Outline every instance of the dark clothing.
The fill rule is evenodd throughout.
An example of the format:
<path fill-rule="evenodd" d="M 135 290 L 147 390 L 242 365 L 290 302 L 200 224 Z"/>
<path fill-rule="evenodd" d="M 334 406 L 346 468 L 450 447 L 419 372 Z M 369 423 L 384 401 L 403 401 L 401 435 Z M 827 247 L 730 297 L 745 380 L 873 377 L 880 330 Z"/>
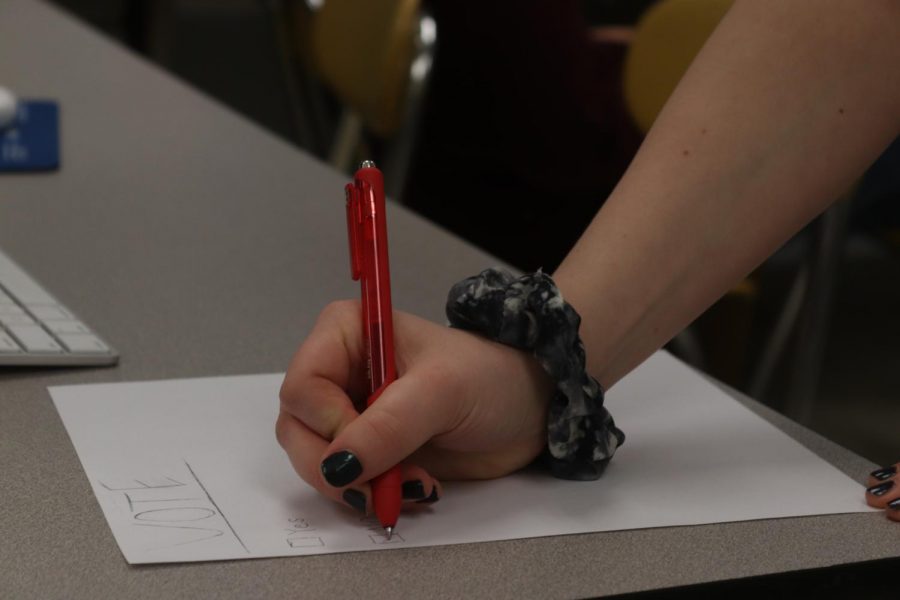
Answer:
<path fill-rule="evenodd" d="M 639 136 L 624 111 L 620 84 L 623 47 L 593 43 L 577 2 L 570 0 L 499 0 L 488 2 L 469 0 L 439 0 L 430 6 L 438 26 L 438 49 L 406 195 L 409 204 L 419 212 L 522 269 L 553 270 L 589 222 L 624 171 L 638 144 Z"/>

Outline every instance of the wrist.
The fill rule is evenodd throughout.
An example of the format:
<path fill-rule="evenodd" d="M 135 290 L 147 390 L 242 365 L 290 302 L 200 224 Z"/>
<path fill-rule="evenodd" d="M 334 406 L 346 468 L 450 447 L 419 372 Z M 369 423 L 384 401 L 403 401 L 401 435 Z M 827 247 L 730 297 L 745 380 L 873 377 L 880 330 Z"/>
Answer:
<path fill-rule="evenodd" d="M 705 288 L 696 278 L 704 276 L 696 258 L 707 243 L 701 232 L 685 237 L 684 227 L 660 226 L 659 220 L 650 219 L 634 207 L 647 206 L 647 201 L 642 202 L 632 182 L 623 180 L 578 242 L 554 274 L 554 278 L 564 297 L 582 316 L 581 336 L 587 351 L 589 370 L 607 389 L 654 351 L 663 345 L 693 318 L 692 311 L 697 304 L 696 292 Z M 680 222 L 675 214 L 665 222 Z"/>
<path fill-rule="evenodd" d="M 446 311 L 451 326 L 476 332 L 492 340 L 527 352 L 533 356 L 556 386 L 547 409 L 547 450 L 544 454 L 545 461 L 555 476 L 567 479 L 597 479 L 625 438 L 603 405 L 603 387 L 585 371 L 585 350 L 579 335 L 580 317 L 575 309 L 563 300 L 555 283 L 547 274 L 540 272 L 515 277 L 503 269 L 489 269 L 455 284 L 449 293 Z"/>
<path fill-rule="evenodd" d="M 564 263 L 553 276 L 564 298 L 582 317 L 580 334 L 586 350 L 588 372 L 608 390 L 624 374 L 622 363 L 624 351 L 636 341 L 635 336 L 651 316 L 659 294 L 657 290 L 645 289 L 638 292 L 628 287 L 632 284 L 627 277 L 615 278 L 611 269 L 605 271 L 602 266 L 585 268 Z"/>

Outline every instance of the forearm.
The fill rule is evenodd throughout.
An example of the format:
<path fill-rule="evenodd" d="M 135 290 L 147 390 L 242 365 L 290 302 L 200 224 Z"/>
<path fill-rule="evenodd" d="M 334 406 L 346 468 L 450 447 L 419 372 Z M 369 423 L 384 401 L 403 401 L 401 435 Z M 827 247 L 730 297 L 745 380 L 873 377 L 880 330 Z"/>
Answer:
<path fill-rule="evenodd" d="M 583 316 L 582 332 L 592 372 L 608 387 L 672 337 L 844 191 L 900 130 L 900 3 L 887 0 L 856 3 L 848 1 L 790 2 L 748 0 L 737 2 L 705 46 L 662 111 L 634 161 L 606 203 L 554 276 L 567 299 Z"/>

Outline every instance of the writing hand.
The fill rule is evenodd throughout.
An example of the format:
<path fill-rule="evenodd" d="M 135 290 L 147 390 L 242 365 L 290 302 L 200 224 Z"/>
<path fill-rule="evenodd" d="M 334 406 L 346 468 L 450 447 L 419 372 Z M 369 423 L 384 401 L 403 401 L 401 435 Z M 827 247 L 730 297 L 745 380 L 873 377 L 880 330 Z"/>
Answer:
<path fill-rule="evenodd" d="M 276 435 L 299 476 L 325 496 L 363 511 L 371 511 L 370 479 L 396 464 L 402 464 L 405 500 L 438 499 L 441 494 L 439 479 L 482 479 L 503 476 L 528 464 L 540 453 L 546 442 L 546 408 L 553 386 L 536 361 L 527 354 L 462 331 L 441 326 L 406 313 L 394 312 L 394 327 L 398 380 L 387 387 L 376 403 L 361 413 L 367 388 L 359 302 L 341 301 L 328 305 L 290 363 L 281 391 L 281 409 L 276 426 Z"/>

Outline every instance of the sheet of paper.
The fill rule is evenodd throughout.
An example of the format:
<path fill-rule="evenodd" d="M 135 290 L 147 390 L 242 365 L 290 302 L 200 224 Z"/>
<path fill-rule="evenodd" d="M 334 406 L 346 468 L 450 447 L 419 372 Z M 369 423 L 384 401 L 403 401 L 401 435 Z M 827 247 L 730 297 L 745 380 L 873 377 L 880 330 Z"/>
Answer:
<path fill-rule="evenodd" d="M 669 355 L 659 352 L 614 388 L 606 402 L 628 439 L 600 480 L 593 482 L 558 481 L 536 473 L 517 474 L 496 481 L 449 484 L 440 503 L 401 516 L 395 538 L 388 543 L 377 524 L 317 495 L 296 476 L 273 436 L 281 374 L 58 387 L 49 389 L 118 544 L 129 563 L 177 562 L 312 554 L 474 542 L 588 532 L 866 511 L 863 487 L 748 410 Z"/>

